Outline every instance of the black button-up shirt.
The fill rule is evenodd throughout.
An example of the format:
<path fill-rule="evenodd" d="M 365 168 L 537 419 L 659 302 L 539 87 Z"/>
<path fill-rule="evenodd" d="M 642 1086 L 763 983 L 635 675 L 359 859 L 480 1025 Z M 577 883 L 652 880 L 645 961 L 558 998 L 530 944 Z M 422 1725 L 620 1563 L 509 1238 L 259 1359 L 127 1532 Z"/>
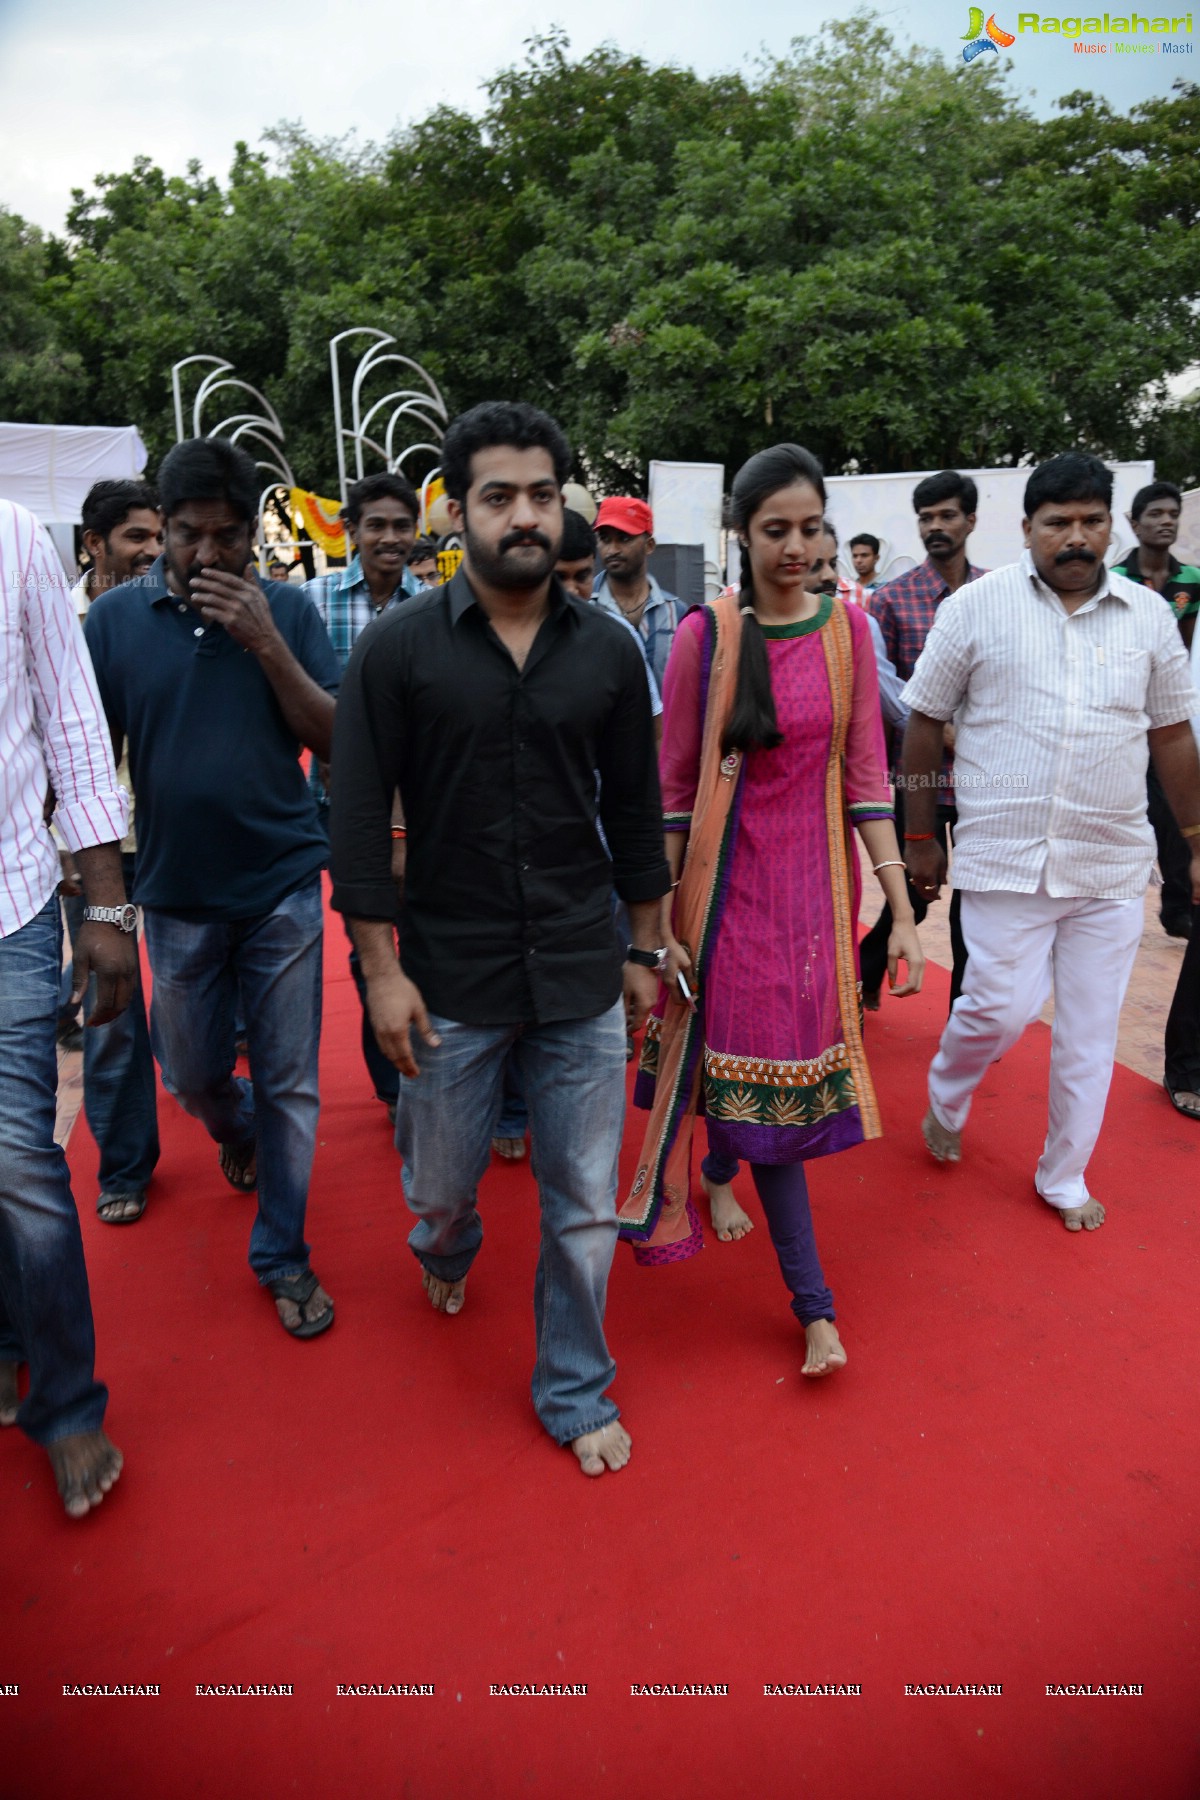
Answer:
<path fill-rule="evenodd" d="M 390 870 L 392 793 L 399 788 L 406 815 L 407 859 L 400 925 L 401 962 L 433 1013 L 469 1024 L 545 1023 L 596 1016 L 620 995 L 623 954 L 612 920 L 612 888 L 628 902 L 652 901 L 669 891 L 652 716 L 643 660 L 635 638 L 602 610 L 574 599 L 552 580 L 549 609 L 521 671 L 501 642 L 461 570 L 448 585 L 384 614 L 361 635 L 346 671 L 336 715 L 332 761 L 331 845 L 334 907 L 355 918 L 392 919 L 396 892 Z"/>

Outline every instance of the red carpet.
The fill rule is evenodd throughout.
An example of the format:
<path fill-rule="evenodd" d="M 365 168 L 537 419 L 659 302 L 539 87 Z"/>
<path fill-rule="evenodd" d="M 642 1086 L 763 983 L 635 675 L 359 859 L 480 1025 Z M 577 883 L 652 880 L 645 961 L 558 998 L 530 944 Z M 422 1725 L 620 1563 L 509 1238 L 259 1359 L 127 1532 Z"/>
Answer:
<path fill-rule="evenodd" d="M 493 1167 L 482 1197 L 489 1236 L 460 1319 L 435 1318 L 420 1292 L 386 1124 L 364 1081 L 340 932 L 330 931 L 321 1136 L 309 1221 L 315 1265 L 339 1307 L 334 1332 L 310 1345 L 287 1340 L 244 1266 L 251 1205 L 227 1189 L 203 1132 L 163 1097 L 164 1157 L 144 1221 L 124 1231 L 95 1223 L 95 1151 L 82 1120 L 71 1140 L 114 1436 L 128 1458 L 119 1488 L 82 1526 L 60 1516 L 44 1457 L 13 1431 L 0 1444 L 0 1685 L 0 1794 L 5 1800 L 289 1794 L 437 1797 L 819 1795 L 825 1800 L 1036 1796 L 1168 1800 L 1200 1793 L 1197 1692 L 1197 1158 L 1200 1136 L 1147 1081 L 1119 1068 L 1092 1182 L 1111 1210 L 1103 1231 L 1070 1238 L 1032 1197 L 1030 1175 L 1042 1137 L 1048 1032 L 1038 1026 L 984 1084 L 960 1169 L 933 1166 L 918 1143 L 924 1073 L 946 1005 L 946 976 L 931 969 L 928 993 L 869 1020 L 869 1044 L 889 1137 L 812 1170 L 818 1231 L 851 1361 L 843 1375 L 810 1385 L 764 1229 L 675 1269 L 640 1271 L 620 1252 L 609 1301 L 619 1400 L 636 1444 L 630 1469 L 589 1483 L 541 1433 L 528 1404 L 536 1208 L 529 1171 Z M 64 1697 L 63 1684 L 160 1684 L 159 1697 Z M 433 1696 L 338 1697 L 337 1683 L 434 1684 Z M 727 1696 L 632 1697 L 631 1683 L 728 1684 Z M 499 1684 L 588 1684 L 586 1697 L 492 1697 Z M 196 1684 L 292 1684 L 291 1696 L 197 1697 Z M 765 1697 L 766 1683 L 857 1684 L 861 1695 Z M 1002 1695 L 905 1695 L 905 1684 L 1002 1684 Z M 1141 1695 L 1046 1695 L 1047 1684 L 1141 1684 Z"/>

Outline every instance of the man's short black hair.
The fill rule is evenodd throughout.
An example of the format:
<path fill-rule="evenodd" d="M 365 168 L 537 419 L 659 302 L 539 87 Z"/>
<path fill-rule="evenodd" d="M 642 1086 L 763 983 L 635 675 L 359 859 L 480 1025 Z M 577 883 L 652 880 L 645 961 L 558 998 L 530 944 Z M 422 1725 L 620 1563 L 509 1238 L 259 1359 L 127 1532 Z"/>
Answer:
<path fill-rule="evenodd" d="M 586 558 L 595 559 L 596 551 L 595 533 L 590 523 L 579 513 L 567 507 L 564 511 L 564 533 L 558 560 L 572 563 L 581 562 Z"/>
<path fill-rule="evenodd" d="M 872 534 L 861 531 L 850 538 L 849 545 L 850 550 L 860 545 L 866 545 L 875 557 L 879 556 L 881 545 L 880 540 Z"/>
<path fill-rule="evenodd" d="M 257 522 L 261 488 L 265 485 L 252 458 L 232 441 L 217 436 L 186 440 L 175 445 L 164 458 L 159 468 L 158 485 L 164 517 L 169 520 L 180 506 L 193 501 L 221 500 L 226 502 L 241 519 L 252 524 Z"/>
<path fill-rule="evenodd" d="M 413 486 L 403 475 L 393 472 L 380 472 L 365 477 L 351 485 L 348 490 L 346 503 L 342 510 L 343 520 L 356 527 L 360 519 L 364 508 L 369 503 L 386 497 L 396 499 L 409 510 L 415 524 L 420 516 L 419 502 Z"/>
<path fill-rule="evenodd" d="M 1110 471 L 1099 457 L 1083 452 L 1066 452 L 1051 458 L 1035 467 L 1028 481 L 1024 496 L 1024 515 L 1030 520 L 1042 505 L 1099 500 L 1111 511 L 1113 479 Z"/>
<path fill-rule="evenodd" d="M 918 513 L 926 507 L 950 500 L 957 500 L 965 516 L 973 516 L 977 512 L 978 496 L 977 486 L 973 479 L 954 470 L 944 470 L 925 478 L 916 485 L 912 496 L 914 511 Z"/>
<path fill-rule="evenodd" d="M 831 518 L 824 516 L 822 523 L 823 533 L 832 538 L 835 548 L 839 548 L 839 540 L 836 528 Z"/>
<path fill-rule="evenodd" d="M 425 536 L 416 538 L 408 555 L 407 562 L 409 566 L 422 561 L 427 561 L 432 558 L 436 559 L 438 553 L 437 542 L 433 537 Z"/>
<path fill-rule="evenodd" d="M 1142 487 L 1135 495 L 1130 506 L 1130 516 L 1135 523 L 1147 506 L 1161 499 L 1171 499 L 1182 507 L 1182 491 L 1174 483 L 1164 480 L 1157 480 Z"/>
<path fill-rule="evenodd" d="M 159 504 L 157 495 L 150 483 L 128 479 L 106 479 L 94 483 L 83 502 L 81 524 L 83 532 L 97 532 L 106 542 L 117 525 L 122 524 L 131 511 L 142 509 L 157 511 Z"/>
<path fill-rule="evenodd" d="M 543 411 L 525 402 L 491 401 L 474 406 L 451 422 L 442 445 L 442 477 L 447 495 L 460 504 L 464 502 L 471 483 L 471 462 L 475 452 L 495 446 L 506 446 L 520 449 L 543 448 L 550 456 L 558 486 L 562 486 L 570 472 L 571 452 L 567 439 L 556 421 Z"/>

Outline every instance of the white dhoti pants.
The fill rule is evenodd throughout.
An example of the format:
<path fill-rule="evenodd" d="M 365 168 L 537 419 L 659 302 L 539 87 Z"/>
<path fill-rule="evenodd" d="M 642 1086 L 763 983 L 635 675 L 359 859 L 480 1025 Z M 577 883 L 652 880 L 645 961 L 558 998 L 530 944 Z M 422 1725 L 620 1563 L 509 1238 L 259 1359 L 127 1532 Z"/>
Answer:
<path fill-rule="evenodd" d="M 963 1129 L 975 1090 L 989 1065 L 1008 1051 L 1040 1013 L 1053 987 L 1055 1006 L 1050 1061 L 1048 1134 L 1034 1180 L 1043 1199 L 1060 1208 L 1081 1207 L 1089 1197 L 1084 1173 L 1101 1128 L 1115 1054 L 1119 1016 L 1143 929 L 1143 897 L 1126 900 L 1051 897 L 1041 888 L 1034 894 L 999 891 L 963 892 L 961 922 L 969 956 L 963 992 L 955 1004 L 929 1074 L 929 1099 L 936 1118 L 950 1131 Z"/>

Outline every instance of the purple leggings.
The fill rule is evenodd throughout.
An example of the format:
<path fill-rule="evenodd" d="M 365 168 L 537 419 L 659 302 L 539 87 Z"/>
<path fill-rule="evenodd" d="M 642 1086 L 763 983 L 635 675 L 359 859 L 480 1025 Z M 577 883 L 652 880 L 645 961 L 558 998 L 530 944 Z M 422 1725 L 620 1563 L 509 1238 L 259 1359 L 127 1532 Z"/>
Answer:
<path fill-rule="evenodd" d="M 803 1163 L 769 1164 L 751 1163 L 750 1169 L 763 1209 L 784 1280 L 793 1295 L 792 1309 L 803 1326 L 820 1319 L 835 1320 L 833 1297 L 825 1282 L 816 1246 Z M 739 1163 L 709 1151 L 702 1161 L 702 1172 L 711 1184 L 722 1185 L 731 1182 L 738 1173 Z"/>

